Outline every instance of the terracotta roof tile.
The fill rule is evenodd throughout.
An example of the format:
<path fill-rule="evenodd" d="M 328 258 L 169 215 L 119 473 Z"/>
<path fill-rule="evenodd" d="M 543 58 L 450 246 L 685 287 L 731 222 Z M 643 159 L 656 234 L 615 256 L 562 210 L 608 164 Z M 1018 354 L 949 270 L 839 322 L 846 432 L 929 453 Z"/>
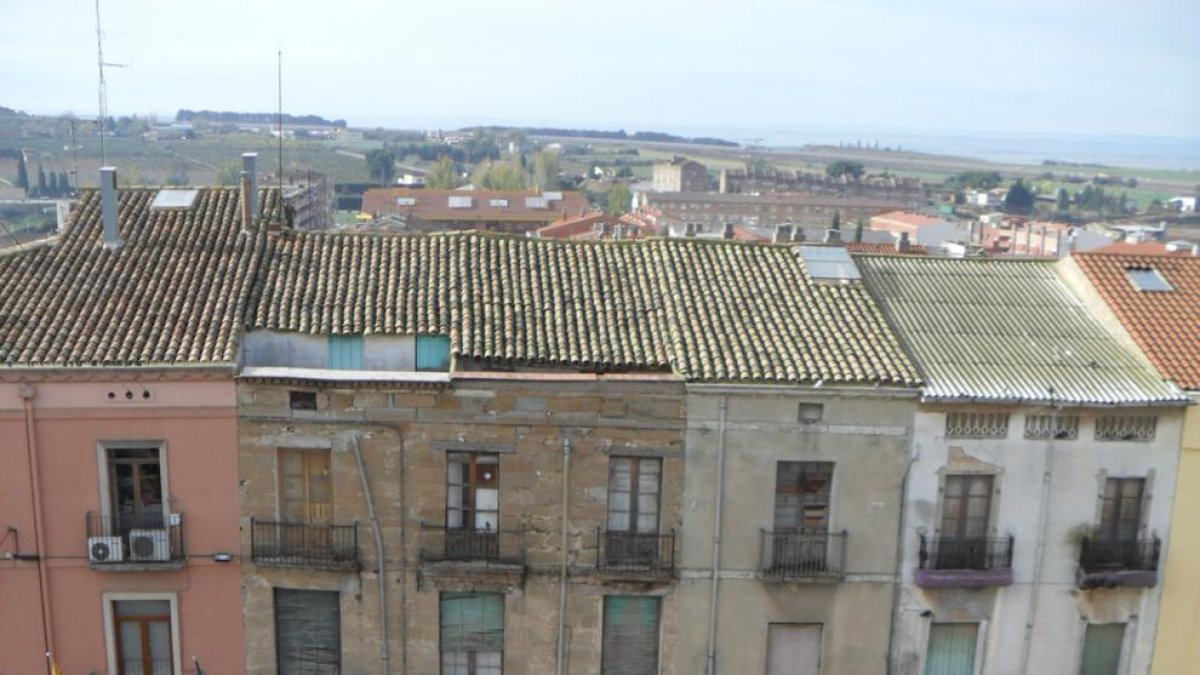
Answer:
<path fill-rule="evenodd" d="M 1089 252 L 1073 254 L 1073 258 L 1133 338 L 1160 372 L 1184 389 L 1200 391 L 1200 257 L 1189 255 L 1123 255 L 1108 253 Z M 1127 272 L 1131 269 L 1154 269 L 1169 283 L 1173 290 L 1162 292 L 1139 291 L 1132 283 Z"/>

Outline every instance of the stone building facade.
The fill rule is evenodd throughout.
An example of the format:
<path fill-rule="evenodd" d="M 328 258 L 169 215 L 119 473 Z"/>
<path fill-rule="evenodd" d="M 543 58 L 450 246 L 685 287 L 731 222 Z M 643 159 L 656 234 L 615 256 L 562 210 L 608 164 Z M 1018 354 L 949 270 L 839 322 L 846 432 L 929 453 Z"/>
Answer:
<path fill-rule="evenodd" d="M 694 193 L 704 193 L 709 192 L 710 184 L 706 168 L 699 162 L 681 157 L 676 157 L 671 161 L 654 165 L 652 179 L 655 192 Z"/>

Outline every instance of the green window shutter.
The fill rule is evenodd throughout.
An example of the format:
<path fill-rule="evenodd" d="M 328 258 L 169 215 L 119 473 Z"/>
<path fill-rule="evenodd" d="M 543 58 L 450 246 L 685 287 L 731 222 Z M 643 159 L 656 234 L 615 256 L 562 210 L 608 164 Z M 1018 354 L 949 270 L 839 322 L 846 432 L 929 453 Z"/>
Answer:
<path fill-rule="evenodd" d="M 1088 624 L 1086 628 L 1081 669 L 1081 675 L 1117 675 L 1120 665 L 1122 645 L 1126 627 L 1125 623 L 1111 623 L 1107 624 Z"/>
<path fill-rule="evenodd" d="M 323 675 L 335 675 L 340 672 L 340 601 L 338 592 L 299 590 L 276 588 L 274 592 L 276 622 L 277 674 L 282 675 L 306 675 L 311 673 Z"/>
<path fill-rule="evenodd" d="M 978 631 L 978 623 L 936 623 L 931 625 L 926 658 L 925 675 L 973 675 Z"/>
<path fill-rule="evenodd" d="M 602 660 L 602 675 L 655 675 L 658 671 L 658 650 L 659 598 L 638 596 L 605 596 L 604 601 L 604 614 Z"/>
<path fill-rule="evenodd" d="M 440 605 L 441 651 L 448 651 L 504 651 L 504 598 L 503 594 L 483 593 L 446 593 L 441 594 Z"/>
<path fill-rule="evenodd" d="M 329 335 L 329 368 L 337 370 L 359 370 L 364 368 L 363 335 Z"/>
<path fill-rule="evenodd" d="M 448 336 L 440 335 L 421 335 L 416 337 L 416 370 L 421 371 L 448 371 L 450 366 L 450 341 Z"/>

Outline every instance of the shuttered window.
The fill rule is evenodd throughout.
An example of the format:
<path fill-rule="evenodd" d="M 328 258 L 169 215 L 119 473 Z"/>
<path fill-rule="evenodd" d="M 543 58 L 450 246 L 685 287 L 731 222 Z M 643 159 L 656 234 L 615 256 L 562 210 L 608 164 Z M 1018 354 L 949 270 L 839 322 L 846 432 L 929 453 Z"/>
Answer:
<path fill-rule="evenodd" d="M 658 635 L 660 600 L 656 597 L 620 596 L 606 596 L 604 600 L 604 614 L 602 668 L 602 675 L 656 675 L 658 671 Z"/>
<path fill-rule="evenodd" d="M 500 675 L 502 671 L 504 640 L 504 598 L 503 594 L 483 593 L 453 593 L 447 592 L 440 595 L 440 637 L 442 664 L 442 675 Z"/>
<path fill-rule="evenodd" d="M 1102 510 L 1099 537 L 1101 541 L 1109 542 L 1118 541 L 1136 541 L 1141 523 L 1141 511 L 1145 480 L 1141 478 L 1108 478 L 1105 482 L 1102 503 Z"/>
<path fill-rule="evenodd" d="M 329 369 L 360 370 L 364 368 L 364 341 L 362 335 L 329 335 Z"/>
<path fill-rule="evenodd" d="M 978 631 L 978 623 L 935 623 L 931 624 L 926 658 L 925 675 L 973 675 Z"/>
<path fill-rule="evenodd" d="M 416 337 L 416 370 L 421 371 L 448 371 L 450 366 L 450 341 L 448 336 L 434 335 L 424 335 Z"/>
<path fill-rule="evenodd" d="M 785 461 L 777 463 L 774 525 L 777 531 L 784 532 L 800 531 L 809 532 L 823 532 L 827 530 L 832 479 L 834 464 L 830 462 L 798 462 Z"/>
<path fill-rule="evenodd" d="M 767 675 L 819 675 L 821 650 L 822 625 L 770 624 L 768 632 L 768 654 Z"/>
<path fill-rule="evenodd" d="M 340 671 L 340 612 L 338 592 L 282 589 L 276 588 L 275 593 L 276 632 L 278 675 L 338 675 Z"/>
<path fill-rule="evenodd" d="M 1086 628 L 1081 666 L 1080 675 L 1117 675 L 1119 671 L 1122 647 L 1126 627 L 1125 623 L 1110 623 L 1106 624 L 1088 624 Z"/>
<path fill-rule="evenodd" d="M 292 450 L 280 449 L 278 453 L 279 499 L 280 516 L 284 522 L 300 524 L 330 524 L 332 512 L 332 493 L 330 471 L 330 452 L 326 450 Z"/>

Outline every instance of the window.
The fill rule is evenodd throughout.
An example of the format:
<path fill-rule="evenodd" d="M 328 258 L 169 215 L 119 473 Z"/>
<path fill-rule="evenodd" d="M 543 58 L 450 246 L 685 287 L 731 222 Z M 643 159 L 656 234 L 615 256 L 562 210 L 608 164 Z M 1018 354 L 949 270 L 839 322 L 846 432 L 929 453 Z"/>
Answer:
<path fill-rule="evenodd" d="M 1127 273 L 1135 289 L 1144 292 L 1169 292 L 1174 290 L 1171 285 L 1160 272 L 1154 269 L 1146 268 L 1141 269 L 1135 268 L 1129 268 Z"/>
<path fill-rule="evenodd" d="M 287 523 L 330 524 L 332 513 L 332 483 L 330 473 L 331 452 L 327 450 L 278 450 L 279 499 L 280 518 Z"/>
<path fill-rule="evenodd" d="M 364 340 L 362 335 L 329 335 L 329 368 L 337 370 L 360 370 L 364 368 Z"/>
<path fill-rule="evenodd" d="M 280 675 L 337 675 L 340 671 L 340 600 L 338 591 L 295 590 L 276 588 L 274 593 L 277 664 L 276 672 Z"/>
<path fill-rule="evenodd" d="M 1120 672 L 1122 645 L 1124 638 L 1126 623 L 1090 624 L 1086 626 L 1080 672 L 1081 675 L 1116 675 Z"/>
<path fill-rule="evenodd" d="M 823 404 L 819 403 L 805 403 L 803 402 L 798 405 L 798 421 L 807 424 L 812 424 L 821 421 L 823 414 Z"/>
<path fill-rule="evenodd" d="M 470 209 L 473 205 L 473 198 L 469 196 L 450 196 L 448 199 L 448 207 L 452 209 Z"/>
<path fill-rule="evenodd" d="M 529 196 L 525 198 L 525 205 L 527 209 L 544 209 L 548 208 L 548 200 L 543 196 Z"/>
<path fill-rule="evenodd" d="M 1078 438 L 1079 416 L 1039 415 L 1027 415 L 1025 419 L 1025 439 L 1043 439 L 1074 440 Z"/>
<path fill-rule="evenodd" d="M 396 202 L 397 206 L 416 206 L 416 198 L 412 197 L 397 197 Z"/>
<path fill-rule="evenodd" d="M 658 657 L 660 600 L 656 597 L 632 596 L 605 596 L 602 653 L 602 675 L 656 675 L 658 671 Z"/>
<path fill-rule="evenodd" d="M 822 626 L 818 624 L 812 625 L 790 624 L 770 624 L 768 628 L 767 661 L 767 675 L 819 675 L 820 671 L 822 635 Z"/>
<path fill-rule="evenodd" d="M 1102 500 L 1101 519 L 1098 538 L 1102 542 L 1136 542 L 1141 523 L 1141 514 L 1145 480 L 1141 478 L 1108 478 L 1105 482 Z"/>
<path fill-rule="evenodd" d="M 440 598 L 440 642 L 442 675 L 499 675 L 503 672 L 504 624 L 504 595 L 491 593 L 456 593 L 444 592 Z"/>
<path fill-rule="evenodd" d="M 614 457 L 609 462 L 608 527 L 609 531 L 649 534 L 657 534 L 659 525 L 659 504 L 661 460 L 648 458 L 624 458 Z"/>
<path fill-rule="evenodd" d="M 1146 441 L 1153 440 L 1155 436 L 1157 418 L 1153 416 L 1105 416 L 1097 419 L 1096 423 L 1095 438 L 1099 441 Z"/>
<path fill-rule="evenodd" d="M 116 641 L 117 675 L 174 675 L 170 600 L 117 600 L 112 603 L 112 611 Z"/>
<path fill-rule="evenodd" d="M 317 410 L 316 396 L 315 392 L 292 390 L 289 393 L 289 405 L 292 410 Z"/>
<path fill-rule="evenodd" d="M 948 413 L 946 420 L 946 438 L 1007 438 L 1009 416 L 1005 413 Z"/>
<path fill-rule="evenodd" d="M 126 535 L 133 529 L 156 529 L 164 527 L 164 482 L 160 448 L 154 447 L 126 448 L 113 447 L 106 450 L 110 502 L 111 532 Z"/>
<path fill-rule="evenodd" d="M 828 462 L 805 462 L 783 461 L 777 464 L 774 526 L 777 532 L 799 531 L 804 532 L 824 532 L 828 529 L 830 495 L 834 463 Z"/>
<path fill-rule="evenodd" d="M 450 367 L 450 340 L 448 336 L 440 335 L 419 335 L 416 339 L 416 370 L 421 371 L 448 371 Z"/>
<path fill-rule="evenodd" d="M 463 529 L 495 532 L 498 528 L 499 488 L 499 468 L 498 455 L 481 453 L 449 453 L 447 457 L 447 495 L 446 528 L 451 529 Z"/>
<path fill-rule="evenodd" d="M 978 623 L 932 623 L 930 629 L 924 675 L 973 675 L 978 633 Z"/>
<path fill-rule="evenodd" d="M 493 198 L 489 200 L 489 206 L 494 207 L 507 207 L 509 204 L 508 199 L 498 198 Z"/>
<path fill-rule="evenodd" d="M 953 475 L 946 477 L 943 495 L 940 537 L 936 554 L 938 567 L 942 569 L 983 569 L 987 561 L 989 547 L 987 542 L 993 485 L 993 477 L 989 475 Z"/>

